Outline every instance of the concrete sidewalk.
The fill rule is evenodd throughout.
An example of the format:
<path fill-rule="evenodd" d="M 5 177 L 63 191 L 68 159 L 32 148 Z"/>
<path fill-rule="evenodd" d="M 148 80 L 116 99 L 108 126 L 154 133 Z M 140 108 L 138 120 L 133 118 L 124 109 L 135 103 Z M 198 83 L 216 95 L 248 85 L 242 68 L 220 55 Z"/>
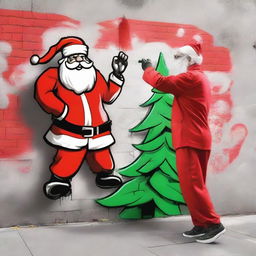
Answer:
<path fill-rule="evenodd" d="M 222 220 L 227 229 L 226 233 L 214 244 L 198 244 L 195 240 L 182 237 L 182 232 L 191 228 L 190 218 L 186 216 L 150 220 L 117 222 L 113 223 L 107 222 L 65 224 L 53 226 L 31 227 L 17 227 L 0 229 L 0 256 L 67 256 L 98 256 L 102 255 L 117 256 L 176 256 L 184 255 L 199 256 L 203 255 L 212 256 L 251 256 L 256 255 L 256 215 L 249 215 L 247 216 L 231 216 L 223 217 Z"/>

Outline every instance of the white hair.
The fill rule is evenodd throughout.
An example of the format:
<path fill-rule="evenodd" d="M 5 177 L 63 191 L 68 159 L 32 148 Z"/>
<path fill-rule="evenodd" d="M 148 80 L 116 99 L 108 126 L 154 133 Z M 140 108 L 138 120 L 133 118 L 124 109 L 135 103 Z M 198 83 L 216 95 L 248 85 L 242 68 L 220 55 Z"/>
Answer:
<path fill-rule="evenodd" d="M 195 64 L 199 64 L 200 66 L 201 62 L 202 64 L 203 58 L 201 54 L 199 56 L 196 52 L 191 46 L 187 45 L 185 46 L 184 46 L 178 49 L 178 52 L 188 56 L 192 59 L 191 60 L 189 64 L 191 65 Z"/>

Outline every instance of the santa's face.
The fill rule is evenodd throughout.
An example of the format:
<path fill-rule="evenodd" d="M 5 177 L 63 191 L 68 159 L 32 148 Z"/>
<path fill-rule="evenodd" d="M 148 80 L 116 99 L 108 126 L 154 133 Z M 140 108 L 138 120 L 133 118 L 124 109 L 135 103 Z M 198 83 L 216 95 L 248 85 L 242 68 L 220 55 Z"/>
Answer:
<path fill-rule="evenodd" d="M 75 54 L 64 58 L 59 61 L 60 65 L 59 70 L 60 79 L 62 84 L 68 89 L 73 91 L 77 94 L 81 94 L 88 91 L 92 90 L 95 84 L 96 78 L 96 72 L 92 62 L 86 55 L 82 54 Z"/>
<path fill-rule="evenodd" d="M 190 60 L 187 55 L 185 55 L 179 52 L 178 52 L 174 54 L 174 59 L 172 67 L 172 72 L 174 75 L 178 75 L 178 74 L 186 72 L 188 68 Z"/>

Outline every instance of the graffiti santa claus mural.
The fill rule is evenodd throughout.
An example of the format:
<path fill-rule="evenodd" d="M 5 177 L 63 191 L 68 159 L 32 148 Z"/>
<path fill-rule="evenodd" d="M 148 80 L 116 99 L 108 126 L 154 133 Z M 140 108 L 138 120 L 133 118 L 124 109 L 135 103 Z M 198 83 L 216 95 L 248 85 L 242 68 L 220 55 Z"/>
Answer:
<path fill-rule="evenodd" d="M 62 52 L 62 57 L 59 61 L 59 67 L 52 67 L 48 69 L 40 75 L 35 84 L 35 90 L 34 97 L 44 111 L 52 115 L 52 125 L 46 133 L 44 137 L 46 142 L 57 149 L 54 159 L 50 166 L 51 175 L 50 180 L 44 184 L 44 192 L 47 197 L 51 199 L 57 199 L 72 194 L 71 181 L 79 169 L 85 158 L 89 167 L 96 175 L 96 185 L 102 188 L 110 188 L 119 186 L 122 182 L 120 178 L 113 174 L 114 166 L 114 162 L 111 154 L 110 147 L 115 141 L 111 133 L 111 122 L 104 108 L 104 104 L 111 104 L 116 100 L 121 91 L 124 80 L 123 74 L 128 64 L 127 60 L 128 56 L 124 52 L 119 52 L 118 56 L 113 57 L 112 64 L 113 71 L 109 76 L 108 83 L 104 78 L 100 72 L 95 67 L 92 60 L 88 58 L 88 47 L 82 39 L 77 37 L 66 37 L 60 39 L 58 43 L 52 46 L 46 54 L 40 58 L 36 55 L 31 56 L 31 65 L 44 64 L 50 61 L 57 53 Z"/>

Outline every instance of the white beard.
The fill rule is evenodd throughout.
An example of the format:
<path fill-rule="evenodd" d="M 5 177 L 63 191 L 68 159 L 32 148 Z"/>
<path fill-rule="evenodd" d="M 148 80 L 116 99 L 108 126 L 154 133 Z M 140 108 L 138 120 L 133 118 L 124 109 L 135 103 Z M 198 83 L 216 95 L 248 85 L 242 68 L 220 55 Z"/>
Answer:
<path fill-rule="evenodd" d="M 173 75 L 177 75 L 182 73 L 187 72 L 188 66 L 189 66 L 189 62 L 187 58 L 183 57 L 180 58 L 176 60 L 174 58 L 171 69 L 169 70 L 171 70 L 171 74 Z"/>
<path fill-rule="evenodd" d="M 73 91 L 77 94 L 81 94 L 81 93 L 89 91 L 94 87 L 96 79 L 96 72 L 94 66 L 92 66 L 89 68 L 83 68 L 79 70 L 75 69 L 71 69 L 67 68 L 66 64 L 66 60 L 64 60 L 60 65 L 59 70 L 60 80 L 63 85 L 68 89 Z"/>

